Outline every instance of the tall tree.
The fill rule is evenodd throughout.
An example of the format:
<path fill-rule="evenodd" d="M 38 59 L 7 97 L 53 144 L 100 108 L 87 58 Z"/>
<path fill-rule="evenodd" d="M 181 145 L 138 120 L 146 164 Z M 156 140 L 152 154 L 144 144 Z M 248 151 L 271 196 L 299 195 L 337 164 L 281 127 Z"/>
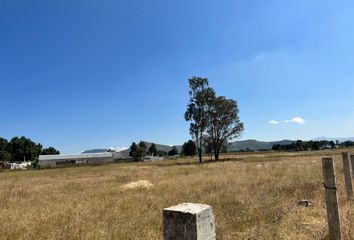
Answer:
<path fill-rule="evenodd" d="M 195 142 L 191 140 L 188 140 L 190 141 L 184 143 L 182 147 L 182 154 L 186 156 L 194 156 L 196 153 L 196 148 L 197 150 Z"/>
<path fill-rule="evenodd" d="M 47 147 L 49 148 L 45 148 L 41 150 L 41 155 L 59 155 L 60 153 L 58 150 L 53 147 Z"/>
<path fill-rule="evenodd" d="M 138 145 L 134 142 L 132 144 L 130 148 L 130 150 L 131 150 L 129 154 L 133 159 L 135 161 L 140 161 L 145 156 L 146 152 L 146 146 L 145 142 L 140 141 Z"/>
<path fill-rule="evenodd" d="M 208 111 L 209 103 L 211 99 L 215 98 L 215 92 L 213 88 L 209 87 L 208 79 L 206 78 L 194 77 L 189 80 L 189 87 L 190 89 L 189 94 L 190 98 L 185 115 L 185 120 L 190 122 L 190 133 L 195 140 L 197 148 L 200 164 L 202 161 L 202 156 L 203 136 L 205 132 L 208 122 Z"/>
<path fill-rule="evenodd" d="M 10 153 L 7 151 L 5 150 L 7 150 L 7 146 L 8 142 L 5 138 L 0 137 L 0 162 L 3 161 L 10 161 L 11 159 L 11 153 Z"/>
<path fill-rule="evenodd" d="M 7 145 L 6 150 L 11 153 L 12 157 L 12 161 L 34 160 L 37 158 L 41 151 L 42 146 L 39 144 L 34 143 L 31 139 L 30 139 L 23 136 L 21 137 L 16 137 L 12 138 L 10 142 Z"/>
<path fill-rule="evenodd" d="M 140 141 L 138 145 L 138 147 L 144 149 L 144 154 L 145 154 L 147 150 L 147 146 L 145 142 L 144 141 Z"/>
<path fill-rule="evenodd" d="M 0 162 L 4 162 L 2 161 L 6 162 L 11 161 L 11 154 L 8 152 L 4 150 L 0 150 Z"/>
<path fill-rule="evenodd" d="M 137 144 L 136 144 L 134 141 L 130 147 L 130 149 L 129 156 L 133 157 L 134 153 L 134 151 L 135 153 L 138 148 Z"/>
<path fill-rule="evenodd" d="M 239 111 L 238 106 L 236 101 L 232 99 L 227 99 L 221 96 L 222 97 L 214 97 L 209 103 L 209 108 L 207 112 L 208 116 L 208 122 L 206 131 L 208 139 L 212 144 L 215 160 L 218 160 L 222 147 L 227 144 L 227 142 L 239 136 L 244 129 L 244 125 L 240 120 L 238 115 Z"/>
<path fill-rule="evenodd" d="M 158 151 L 155 144 L 153 142 L 149 148 L 148 153 L 154 156 L 157 156 L 158 155 Z"/>
<path fill-rule="evenodd" d="M 0 137 L 0 151 L 5 151 L 6 147 L 7 147 L 8 141 L 4 138 Z"/>
<path fill-rule="evenodd" d="M 176 147 L 177 146 L 173 146 L 173 147 L 168 153 L 169 156 L 173 156 L 178 155 L 178 151 Z"/>

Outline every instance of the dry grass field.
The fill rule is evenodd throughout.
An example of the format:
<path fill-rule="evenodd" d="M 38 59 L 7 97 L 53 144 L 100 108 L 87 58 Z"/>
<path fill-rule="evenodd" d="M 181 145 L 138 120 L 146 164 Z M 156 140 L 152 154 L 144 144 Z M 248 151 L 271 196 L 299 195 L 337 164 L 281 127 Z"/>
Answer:
<path fill-rule="evenodd" d="M 7 239 L 118 239 L 162 239 L 162 209 L 184 202 L 204 203 L 213 206 L 217 227 L 217 238 L 226 240 L 235 239 L 326 239 L 327 229 L 321 161 L 321 156 L 333 156 L 336 160 L 337 179 L 339 188 L 344 239 L 351 239 L 354 223 L 354 212 L 350 207 L 351 203 L 346 201 L 344 189 L 342 165 L 340 159 L 340 151 L 329 151 L 325 152 L 293 153 L 260 153 L 229 155 L 224 155 L 219 162 L 209 162 L 199 165 L 196 159 L 169 160 L 149 163 L 127 163 L 30 171 L 0 172 L 0 239 Z M 300 199 L 307 199 L 312 202 L 312 206 L 306 207 L 297 204 Z"/>

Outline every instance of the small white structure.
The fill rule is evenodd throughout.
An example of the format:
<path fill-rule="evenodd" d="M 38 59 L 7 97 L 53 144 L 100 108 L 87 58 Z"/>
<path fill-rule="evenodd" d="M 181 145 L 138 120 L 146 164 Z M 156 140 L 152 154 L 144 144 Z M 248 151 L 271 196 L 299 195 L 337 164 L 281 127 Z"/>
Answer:
<path fill-rule="evenodd" d="M 31 165 L 31 162 L 23 162 L 21 163 L 12 163 L 10 164 L 10 168 L 11 170 L 15 170 L 19 169 L 24 170 L 28 169 Z"/>
<path fill-rule="evenodd" d="M 147 162 L 152 161 L 160 161 L 166 159 L 163 157 L 150 155 L 146 155 L 148 156 L 143 157 L 143 161 Z"/>

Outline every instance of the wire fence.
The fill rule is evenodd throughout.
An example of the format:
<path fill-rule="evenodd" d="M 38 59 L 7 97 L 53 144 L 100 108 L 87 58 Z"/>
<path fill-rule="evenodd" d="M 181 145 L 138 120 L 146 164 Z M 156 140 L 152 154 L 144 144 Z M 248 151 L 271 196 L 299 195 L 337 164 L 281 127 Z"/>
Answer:
<path fill-rule="evenodd" d="M 278 212 L 279 212 L 273 220 L 267 224 L 261 227 L 254 233 L 253 233 L 244 239 L 250 240 L 254 240 L 258 238 L 261 233 L 273 227 L 277 224 L 278 224 L 282 217 L 292 211 L 298 204 L 296 203 L 290 203 L 288 204 L 287 204 L 278 208 Z"/>
<path fill-rule="evenodd" d="M 334 187 L 330 188 L 323 183 L 325 190 L 335 190 L 336 194 L 335 196 L 339 198 L 340 204 L 331 195 L 328 200 L 326 194 L 326 201 L 335 203 L 335 207 L 330 205 L 331 212 L 325 211 L 328 213 L 323 215 L 323 226 L 319 227 L 310 226 L 306 227 L 304 224 L 296 223 L 295 224 L 299 231 L 306 232 L 306 236 L 311 236 L 311 239 L 320 240 L 328 239 L 329 235 L 329 229 L 332 229 L 336 240 L 341 234 L 343 239 L 354 240 L 352 229 L 354 226 L 352 222 L 354 217 L 352 210 L 354 206 L 354 200 L 351 194 L 352 190 L 348 192 L 348 188 L 352 188 L 352 185 L 348 183 L 348 178 L 350 182 L 352 178 L 350 171 L 350 166 L 348 163 L 345 167 L 344 161 L 345 157 L 344 155 L 348 155 L 347 153 L 343 153 L 343 171 L 346 178 L 345 184 L 346 188 L 347 198 L 345 198 L 344 194 L 341 192 L 343 196 L 341 197 L 338 196 L 339 193 L 336 184 L 334 173 L 334 165 L 331 170 L 324 165 L 323 166 L 325 182 L 328 180 L 334 182 Z M 278 212 L 272 220 L 244 238 L 248 240 L 264 239 L 264 235 L 268 232 L 270 233 L 271 229 L 279 227 L 283 218 L 291 214 L 295 208 L 302 204 L 298 203 L 290 203 L 277 208 Z M 325 202 L 313 202 L 320 209 L 325 209 L 329 206 L 323 206 Z M 329 171 L 333 171 L 329 175 L 334 174 L 331 176 L 327 176 Z M 354 156 L 351 163 L 352 165 L 354 162 Z M 351 166 L 353 171 L 354 171 L 354 166 Z M 341 175 L 339 179 L 343 180 Z M 337 234 L 339 229 L 339 236 Z M 286 239 L 290 239 L 288 236 Z M 334 218 L 335 215 L 337 219 Z M 297 230 L 296 234 L 298 234 Z"/>
<path fill-rule="evenodd" d="M 262 226 L 254 232 L 243 238 L 243 239 L 248 240 L 254 240 L 263 239 L 263 234 L 270 230 L 279 226 L 281 219 L 290 214 L 298 207 L 304 207 L 299 202 L 285 204 L 277 208 L 278 212 L 274 218 L 269 223 Z M 344 235 L 344 239 L 354 240 L 354 237 L 352 232 L 351 227 L 353 227 L 352 223 L 353 219 L 352 212 L 352 208 L 354 207 L 354 203 L 350 201 L 344 203 L 343 207 L 341 208 L 343 215 L 342 219 L 344 219 L 343 224 L 345 227 Z M 327 239 L 328 233 L 329 233 L 327 221 L 324 222 L 323 227 L 320 228 L 320 230 L 316 229 L 310 227 L 306 228 L 303 226 L 298 226 L 303 232 L 307 232 L 308 236 L 311 236 L 311 239 L 318 240 L 323 240 Z M 328 219 L 328 222 L 331 222 L 332 218 L 335 214 L 336 208 L 328 217 L 326 216 L 326 220 Z M 311 201 L 311 206 L 315 205 L 319 206 L 323 205 L 323 202 L 315 202 Z"/>

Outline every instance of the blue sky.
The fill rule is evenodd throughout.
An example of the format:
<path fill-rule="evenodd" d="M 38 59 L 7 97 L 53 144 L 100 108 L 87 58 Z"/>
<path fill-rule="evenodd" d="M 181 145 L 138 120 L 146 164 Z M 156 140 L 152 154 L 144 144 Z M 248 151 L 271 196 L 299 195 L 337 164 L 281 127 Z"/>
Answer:
<path fill-rule="evenodd" d="M 182 119 L 188 100 L 188 78 L 195 75 L 209 78 L 210 83 L 220 95 L 238 100 L 241 120 L 246 124 L 242 139 L 274 140 L 285 139 L 309 139 L 320 136 L 339 137 L 354 136 L 354 95 L 354 5 L 354 1 L 306 0 L 255 0 L 231 1 L 190 0 L 168 1 L 159 0 L 145 1 L 130 0 L 94 1 L 0 0 L 0 135 L 7 138 L 24 135 L 46 146 L 54 146 L 66 154 L 93 148 L 125 146 L 141 139 L 164 144 L 179 144 L 189 139 L 188 124 Z"/>

